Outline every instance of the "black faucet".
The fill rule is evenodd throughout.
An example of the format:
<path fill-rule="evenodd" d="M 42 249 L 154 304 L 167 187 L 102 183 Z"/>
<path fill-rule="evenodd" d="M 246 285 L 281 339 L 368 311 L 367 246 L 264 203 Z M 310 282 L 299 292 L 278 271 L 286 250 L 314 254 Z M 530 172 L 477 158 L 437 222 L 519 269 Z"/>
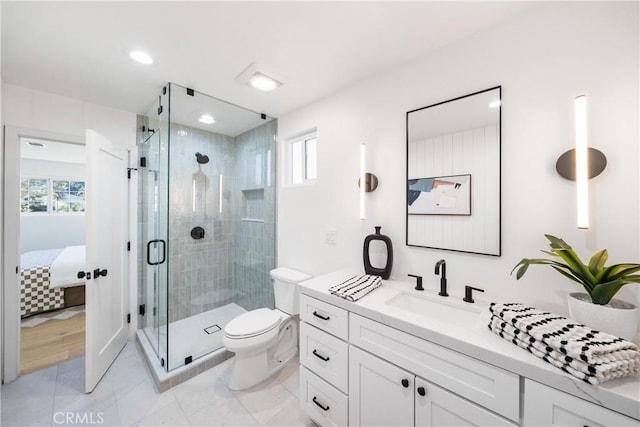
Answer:
<path fill-rule="evenodd" d="M 424 289 L 422 285 L 422 276 L 412 274 L 408 274 L 409 277 L 413 277 L 416 278 L 416 283 L 415 290 L 421 291 L 425 290 Z"/>
<path fill-rule="evenodd" d="M 480 292 L 484 292 L 484 290 L 479 288 L 472 287 L 467 285 L 466 287 L 465 285 L 465 296 L 462 301 L 469 303 L 473 303 L 475 302 L 473 298 L 472 297 L 472 293 L 474 290 Z"/>
<path fill-rule="evenodd" d="M 440 267 L 442 267 L 442 272 L 440 282 L 440 290 L 439 295 L 442 296 L 447 297 L 448 295 L 447 290 L 446 267 L 446 263 L 444 259 L 440 259 L 435 265 L 435 273 L 436 275 L 440 274 Z"/>

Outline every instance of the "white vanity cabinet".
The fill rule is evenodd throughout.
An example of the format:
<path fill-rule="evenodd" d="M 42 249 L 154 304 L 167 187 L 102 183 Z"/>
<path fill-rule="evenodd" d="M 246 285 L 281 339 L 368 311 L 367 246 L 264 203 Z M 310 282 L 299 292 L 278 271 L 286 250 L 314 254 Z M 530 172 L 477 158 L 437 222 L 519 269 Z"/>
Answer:
<path fill-rule="evenodd" d="M 520 388 L 518 376 L 470 357 L 303 294 L 300 301 L 301 324 L 300 329 L 300 407 L 317 423 L 323 426 L 432 426 L 450 425 L 469 426 L 480 425 L 515 426 L 520 416 L 519 402 Z"/>
<path fill-rule="evenodd" d="M 639 421 L 628 417 L 603 407 L 568 394 L 531 380 L 526 379 L 524 385 L 524 427 L 548 426 L 569 427 L 625 427 L 630 426 L 638 427 Z"/>
<path fill-rule="evenodd" d="M 351 346 L 349 361 L 349 386 L 350 390 L 349 401 L 349 425 L 354 426 L 409 427 L 414 425 L 414 375 L 394 365 L 355 347 Z"/>
<path fill-rule="evenodd" d="M 437 386 L 461 396 L 484 410 L 490 410 L 507 419 L 517 423 L 520 417 L 520 408 L 519 404 L 520 388 L 519 376 L 473 358 L 350 312 L 349 330 L 349 343 L 373 354 L 406 370 L 417 376 L 425 379 Z"/>
<path fill-rule="evenodd" d="M 348 425 L 348 344 L 346 340 L 348 336 L 348 311 L 302 294 L 300 300 L 300 316 L 301 320 L 300 329 L 300 405 L 310 418 L 324 427 Z"/>
<path fill-rule="evenodd" d="M 350 345 L 349 364 L 349 426 L 407 427 L 416 426 L 424 427 L 457 426 L 506 426 L 513 427 L 518 425 L 497 415 L 430 382 L 358 348 Z"/>

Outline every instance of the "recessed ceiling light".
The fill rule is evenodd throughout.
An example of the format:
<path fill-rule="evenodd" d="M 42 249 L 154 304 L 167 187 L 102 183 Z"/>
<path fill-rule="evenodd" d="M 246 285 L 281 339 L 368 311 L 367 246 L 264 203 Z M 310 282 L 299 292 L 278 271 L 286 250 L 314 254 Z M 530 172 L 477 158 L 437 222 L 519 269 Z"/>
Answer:
<path fill-rule="evenodd" d="M 501 101 L 499 100 L 495 100 L 488 104 L 488 107 L 491 108 L 496 108 L 500 107 L 501 103 Z"/>
<path fill-rule="evenodd" d="M 129 55 L 133 60 L 142 64 L 148 65 L 153 63 L 153 60 L 151 56 L 146 53 L 142 51 L 131 51 Z"/>
<path fill-rule="evenodd" d="M 211 124 L 215 123 L 215 120 L 213 116 L 207 114 L 203 114 L 198 120 L 200 122 L 206 124 Z"/>
<path fill-rule="evenodd" d="M 282 83 L 264 74 L 259 72 L 255 72 L 249 80 L 249 85 L 259 90 L 267 92 L 274 90 L 282 86 Z"/>

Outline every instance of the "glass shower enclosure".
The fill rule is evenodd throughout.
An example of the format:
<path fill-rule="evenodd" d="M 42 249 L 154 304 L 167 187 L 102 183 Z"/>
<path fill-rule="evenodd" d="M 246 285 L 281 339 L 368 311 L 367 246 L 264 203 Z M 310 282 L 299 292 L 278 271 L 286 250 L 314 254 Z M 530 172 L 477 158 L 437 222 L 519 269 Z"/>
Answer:
<path fill-rule="evenodd" d="M 161 92 L 147 114 L 138 116 L 138 323 L 163 370 L 171 371 L 222 348 L 222 330 L 230 320 L 248 310 L 275 306 L 269 271 L 275 267 L 275 158 L 277 121 L 263 114 L 251 111 L 170 82 Z"/>

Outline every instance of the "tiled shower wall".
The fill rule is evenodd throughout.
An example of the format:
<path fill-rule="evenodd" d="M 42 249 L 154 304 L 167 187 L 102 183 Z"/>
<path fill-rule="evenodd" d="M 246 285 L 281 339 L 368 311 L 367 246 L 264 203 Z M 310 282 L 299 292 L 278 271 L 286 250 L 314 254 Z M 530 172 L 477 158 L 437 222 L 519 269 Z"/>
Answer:
<path fill-rule="evenodd" d="M 260 307 L 273 307 L 273 292 L 269 272 L 275 265 L 275 137 L 277 124 L 275 120 L 234 138 L 176 124 L 171 125 L 169 180 L 169 235 L 168 252 L 169 282 L 168 309 L 170 322 L 176 321 L 233 302 L 248 310 Z M 191 237 L 191 230 L 197 226 L 204 228 L 205 238 L 196 240 Z M 196 160 L 195 152 L 208 156 L 210 162 L 200 165 Z M 220 212 L 220 175 L 222 175 L 222 212 Z M 145 208 L 144 201 L 139 201 L 139 209 Z M 144 262 L 143 254 L 139 254 L 140 263 Z M 141 242 L 140 246 L 144 251 L 146 242 Z"/>
<path fill-rule="evenodd" d="M 239 211 L 234 220 L 236 238 L 234 262 L 234 289 L 239 298 L 237 303 L 248 310 L 264 307 L 274 308 L 273 288 L 269 273 L 275 266 L 275 222 L 276 218 L 275 199 L 275 155 L 277 122 L 275 120 L 235 137 L 236 156 L 235 160 L 239 187 L 235 194 Z"/>
<path fill-rule="evenodd" d="M 169 175 L 169 322 L 176 321 L 233 302 L 234 298 L 233 287 L 234 219 L 237 209 L 230 195 L 237 191 L 237 179 L 235 167 L 234 138 L 176 124 L 171 125 Z M 203 227 L 205 235 L 203 239 L 195 239 L 190 235 L 194 227 Z M 207 164 L 199 164 L 196 160 L 196 151 L 209 157 Z M 222 213 L 219 212 L 220 201 L 219 182 L 221 173 L 223 177 Z"/>

